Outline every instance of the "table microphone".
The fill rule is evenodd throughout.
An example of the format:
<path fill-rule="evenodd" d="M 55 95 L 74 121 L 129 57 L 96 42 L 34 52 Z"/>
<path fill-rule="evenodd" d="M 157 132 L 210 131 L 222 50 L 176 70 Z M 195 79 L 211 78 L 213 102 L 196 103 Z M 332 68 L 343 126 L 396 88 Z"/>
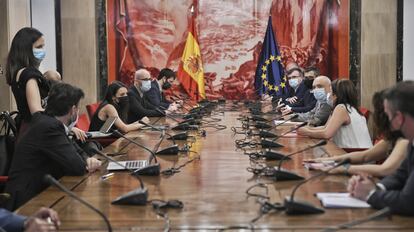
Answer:
<path fill-rule="evenodd" d="M 303 177 L 296 174 L 295 173 L 281 168 L 283 161 L 287 160 L 289 158 L 294 155 L 305 151 L 316 147 L 322 146 L 327 144 L 327 142 L 326 140 L 322 140 L 316 144 L 309 146 L 306 147 L 300 150 L 287 155 L 286 155 L 280 159 L 278 166 L 274 171 L 274 178 L 275 176 L 277 181 L 294 180 L 300 180 L 304 179 Z"/>
<path fill-rule="evenodd" d="M 174 138 L 168 133 L 164 130 L 154 127 L 154 126 L 144 122 L 141 120 L 138 121 L 138 122 L 144 125 L 154 129 L 161 132 L 162 133 L 164 133 L 171 138 L 172 138 L 173 145 L 162 150 L 158 151 L 158 148 L 155 152 L 156 154 L 171 155 L 177 155 L 179 152 L 179 148 L 178 146 L 175 142 Z"/>
<path fill-rule="evenodd" d="M 144 205 L 147 203 L 148 195 L 148 190 L 146 189 L 142 180 L 137 174 L 136 176 L 136 170 L 127 167 L 116 160 L 112 158 L 95 148 L 89 148 L 90 152 L 92 152 L 101 156 L 107 160 L 113 162 L 119 166 L 130 172 L 130 174 L 136 178 L 137 178 L 140 183 L 140 188 L 138 188 L 127 193 L 117 198 L 113 201 L 111 202 L 112 204 L 133 205 Z M 158 167 L 159 169 L 159 164 Z"/>
<path fill-rule="evenodd" d="M 265 148 L 276 148 L 284 146 L 280 144 L 275 142 L 279 137 L 282 137 L 287 134 L 300 128 L 301 127 L 305 126 L 307 123 L 308 122 L 304 122 L 294 127 L 290 130 L 280 135 L 276 135 L 276 137 L 275 137 L 271 140 L 262 139 L 261 142 L 262 147 Z M 271 158 L 270 153 L 269 154 L 269 158 Z M 275 156 L 274 154 L 273 156 Z"/>
<path fill-rule="evenodd" d="M 367 222 L 381 218 L 381 217 L 390 216 L 392 212 L 390 208 L 388 207 L 386 207 L 364 218 L 358 219 L 342 224 L 327 228 L 321 231 L 326 232 L 331 232 L 344 229 L 348 229 L 354 226 Z"/>
<path fill-rule="evenodd" d="M 294 196 L 298 188 L 302 185 L 310 181 L 311 180 L 326 174 L 330 171 L 334 169 L 343 165 L 348 164 L 351 162 L 350 158 L 347 158 L 336 164 L 325 171 L 319 173 L 305 180 L 304 180 L 295 186 L 291 193 L 290 198 L 288 197 L 285 198 L 284 205 L 286 210 L 286 214 L 290 215 L 309 214 L 313 214 L 324 213 L 324 210 L 313 205 L 307 202 L 301 201 L 296 201 L 294 200 Z"/>
<path fill-rule="evenodd" d="M 257 121 L 255 127 L 258 129 L 268 129 L 273 127 L 273 126 L 266 123 L 262 121 Z M 275 124 L 275 128 L 286 123 L 287 122 L 293 119 L 295 119 L 299 116 L 297 114 L 293 114 L 291 117 L 284 120 L 280 123 L 279 122 L 276 126 Z M 283 117 L 284 116 L 281 116 L 274 119 L 268 121 L 270 121 L 277 120 Z"/>
<path fill-rule="evenodd" d="M 78 201 L 89 208 L 90 209 L 95 212 L 102 217 L 107 227 L 109 232 L 112 232 L 112 227 L 108 219 L 105 214 L 104 214 L 99 210 L 89 203 L 76 195 L 61 184 L 53 177 L 49 174 L 46 174 L 43 179 L 44 181 L 45 182 L 56 187 L 72 198 Z"/>
<path fill-rule="evenodd" d="M 183 123 L 178 120 L 175 118 L 169 115 L 162 111 L 158 108 L 155 108 L 155 110 L 159 112 L 165 116 L 173 120 L 179 124 L 174 127 L 170 129 L 175 130 L 197 130 L 199 129 L 197 125 L 191 125 L 188 123 Z"/>
<path fill-rule="evenodd" d="M 131 143 L 135 144 L 135 145 L 140 147 L 144 149 L 150 153 L 151 155 L 150 154 L 149 164 L 146 166 L 135 170 L 134 173 L 136 175 L 149 175 L 151 176 L 160 175 L 160 164 L 159 164 L 156 156 L 155 153 L 146 147 L 129 138 L 128 138 L 121 133 L 117 130 L 113 130 L 112 133 L 116 135 L 125 139 Z M 152 159 L 154 159 L 155 164 L 151 164 Z M 159 140 L 162 141 L 163 137 Z"/>

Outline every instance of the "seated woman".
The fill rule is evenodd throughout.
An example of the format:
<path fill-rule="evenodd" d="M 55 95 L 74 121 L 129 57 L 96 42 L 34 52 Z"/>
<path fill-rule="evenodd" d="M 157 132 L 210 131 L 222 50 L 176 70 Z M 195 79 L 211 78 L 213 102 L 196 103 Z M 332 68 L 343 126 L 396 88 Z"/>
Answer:
<path fill-rule="evenodd" d="M 336 80 L 332 82 L 332 93 L 328 102 L 329 104 L 333 105 L 334 109 L 325 126 L 315 127 L 316 128 L 304 127 L 299 129 L 297 134 L 308 136 L 313 138 L 330 139 L 332 138 L 336 145 L 342 148 L 368 148 L 372 147 L 372 143 L 367 126 L 366 118 L 359 112 L 357 104 L 358 103 L 357 92 L 351 80 L 341 79 L 343 80 Z"/>
<path fill-rule="evenodd" d="M 129 105 L 126 86 L 122 83 L 118 81 L 114 81 L 108 86 L 106 94 L 104 99 L 96 111 L 92 118 L 90 126 L 88 131 L 98 131 L 109 117 L 117 117 L 117 119 L 114 124 L 114 125 L 120 132 L 125 133 L 142 128 L 145 125 L 135 122 L 130 124 L 126 124 L 127 118 L 128 113 Z M 140 120 L 145 122 L 149 122 L 149 118 L 145 117 Z"/>
<path fill-rule="evenodd" d="M 384 139 L 380 140 L 374 147 L 364 151 L 354 152 L 334 157 L 313 159 L 304 162 L 319 162 L 334 161 L 339 162 L 348 158 L 351 160 L 352 165 L 337 167 L 329 172 L 333 174 L 352 174 L 365 173 L 372 176 L 383 177 L 391 174 L 399 167 L 404 158 L 407 153 L 407 149 L 409 144 L 408 140 L 402 138 L 402 134 L 398 133 L 392 132 L 390 126 L 388 118 L 384 111 L 383 100 L 384 91 L 374 93 L 373 100 L 374 111 L 373 118 L 376 128 L 376 134 L 383 135 Z M 381 164 L 369 164 L 370 162 L 381 161 L 387 159 Z M 326 170 L 328 167 L 315 168 L 315 169 Z"/>

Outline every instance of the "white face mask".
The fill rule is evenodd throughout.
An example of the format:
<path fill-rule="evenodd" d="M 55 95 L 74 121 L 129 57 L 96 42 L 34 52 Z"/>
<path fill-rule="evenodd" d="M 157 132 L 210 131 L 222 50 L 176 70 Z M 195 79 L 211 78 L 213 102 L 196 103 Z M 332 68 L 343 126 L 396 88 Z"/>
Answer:
<path fill-rule="evenodd" d="M 151 81 L 149 80 L 145 80 L 147 81 L 142 81 L 141 88 L 142 91 L 145 92 L 149 91 L 151 88 Z"/>

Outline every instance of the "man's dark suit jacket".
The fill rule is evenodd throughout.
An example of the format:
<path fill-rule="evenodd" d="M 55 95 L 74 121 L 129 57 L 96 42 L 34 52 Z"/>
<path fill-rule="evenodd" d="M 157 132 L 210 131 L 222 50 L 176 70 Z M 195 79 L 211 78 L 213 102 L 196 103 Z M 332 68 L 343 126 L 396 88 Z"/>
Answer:
<path fill-rule="evenodd" d="M 411 143 L 408 150 L 408 154 L 404 161 L 394 174 L 386 177 L 380 182 L 385 186 L 386 190 L 378 190 L 373 193 L 368 200 L 368 203 L 373 207 L 379 209 L 386 207 L 389 207 L 393 213 L 405 215 L 414 215 L 414 208 L 413 204 L 414 200 L 414 150 Z"/>
<path fill-rule="evenodd" d="M 295 92 L 291 87 L 290 92 L 290 97 L 296 96 L 298 100 L 297 101 L 296 103 L 290 104 L 286 100 L 285 104 L 290 106 L 293 112 L 298 113 L 303 113 L 307 112 L 311 110 L 315 107 L 317 101 L 314 97 L 313 93 L 311 93 L 309 89 L 305 86 L 304 81 L 302 81 L 298 87 Z"/>
<path fill-rule="evenodd" d="M 160 88 L 157 81 L 155 80 L 151 82 L 151 89 L 148 91 L 144 93 L 145 98 L 153 105 L 156 106 L 161 106 L 161 108 L 165 109 L 169 109 L 168 108 L 171 103 L 172 102 L 167 101 L 164 96 L 162 92 L 161 93 Z"/>
<path fill-rule="evenodd" d="M 24 229 L 24 222 L 26 219 L 26 217 L 21 216 L 0 208 L 0 228 L 8 232 L 22 232 Z"/>
<path fill-rule="evenodd" d="M 86 158 L 88 157 L 67 135 L 63 124 L 54 117 L 48 115 L 42 112 L 39 112 L 32 115 L 32 119 L 25 134 L 20 139 L 16 146 L 9 174 L 9 179 L 6 185 L 5 192 L 11 194 L 11 199 L 5 204 L 9 210 L 13 210 L 20 206 L 45 189 L 49 185 L 44 182 L 44 175 L 49 174 L 57 179 L 67 175 L 84 175 L 86 171 Z"/>
<path fill-rule="evenodd" d="M 160 112 L 154 109 L 156 108 L 156 107 L 150 103 L 143 97 L 141 97 L 138 91 L 135 86 L 132 86 L 128 91 L 129 102 L 128 123 L 132 123 L 137 121 L 141 119 L 146 116 L 149 117 L 156 117 L 165 116 Z"/>

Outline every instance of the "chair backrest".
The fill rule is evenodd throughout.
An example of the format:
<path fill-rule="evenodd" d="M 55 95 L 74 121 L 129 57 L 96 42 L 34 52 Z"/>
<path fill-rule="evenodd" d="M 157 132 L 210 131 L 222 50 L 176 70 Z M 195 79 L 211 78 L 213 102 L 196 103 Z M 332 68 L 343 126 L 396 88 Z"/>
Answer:
<path fill-rule="evenodd" d="M 367 123 L 368 122 L 370 114 L 370 112 L 367 108 L 361 107 L 359 109 L 362 114 L 366 119 Z"/>
<path fill-rule="evenodd" d="M 17 115 L 17 112 L 10 113 L 6 111 L 0 113 L 0 176 L 7 175 L 9 170 L 14 150 L 15 137 L 17 132 L 16 125 L 14 119 L 11 115 Z"/>
<path fill-rule="evenodd" d="M 90 120 L 92 120 L 92 118 L 98 108 L 100 104 L 100 102 L 96 102 L 98 103 L 94 103 L 92 104 L 86 105 L 86 109 Z"/>
<path fill-rule="evenodd" d="M 84 131 L 88 131 L 89 130 L 90 122 L 88 115 L 84 113 L 80 115 L 78 121 L 76 125 L 76 127 Z"/>

